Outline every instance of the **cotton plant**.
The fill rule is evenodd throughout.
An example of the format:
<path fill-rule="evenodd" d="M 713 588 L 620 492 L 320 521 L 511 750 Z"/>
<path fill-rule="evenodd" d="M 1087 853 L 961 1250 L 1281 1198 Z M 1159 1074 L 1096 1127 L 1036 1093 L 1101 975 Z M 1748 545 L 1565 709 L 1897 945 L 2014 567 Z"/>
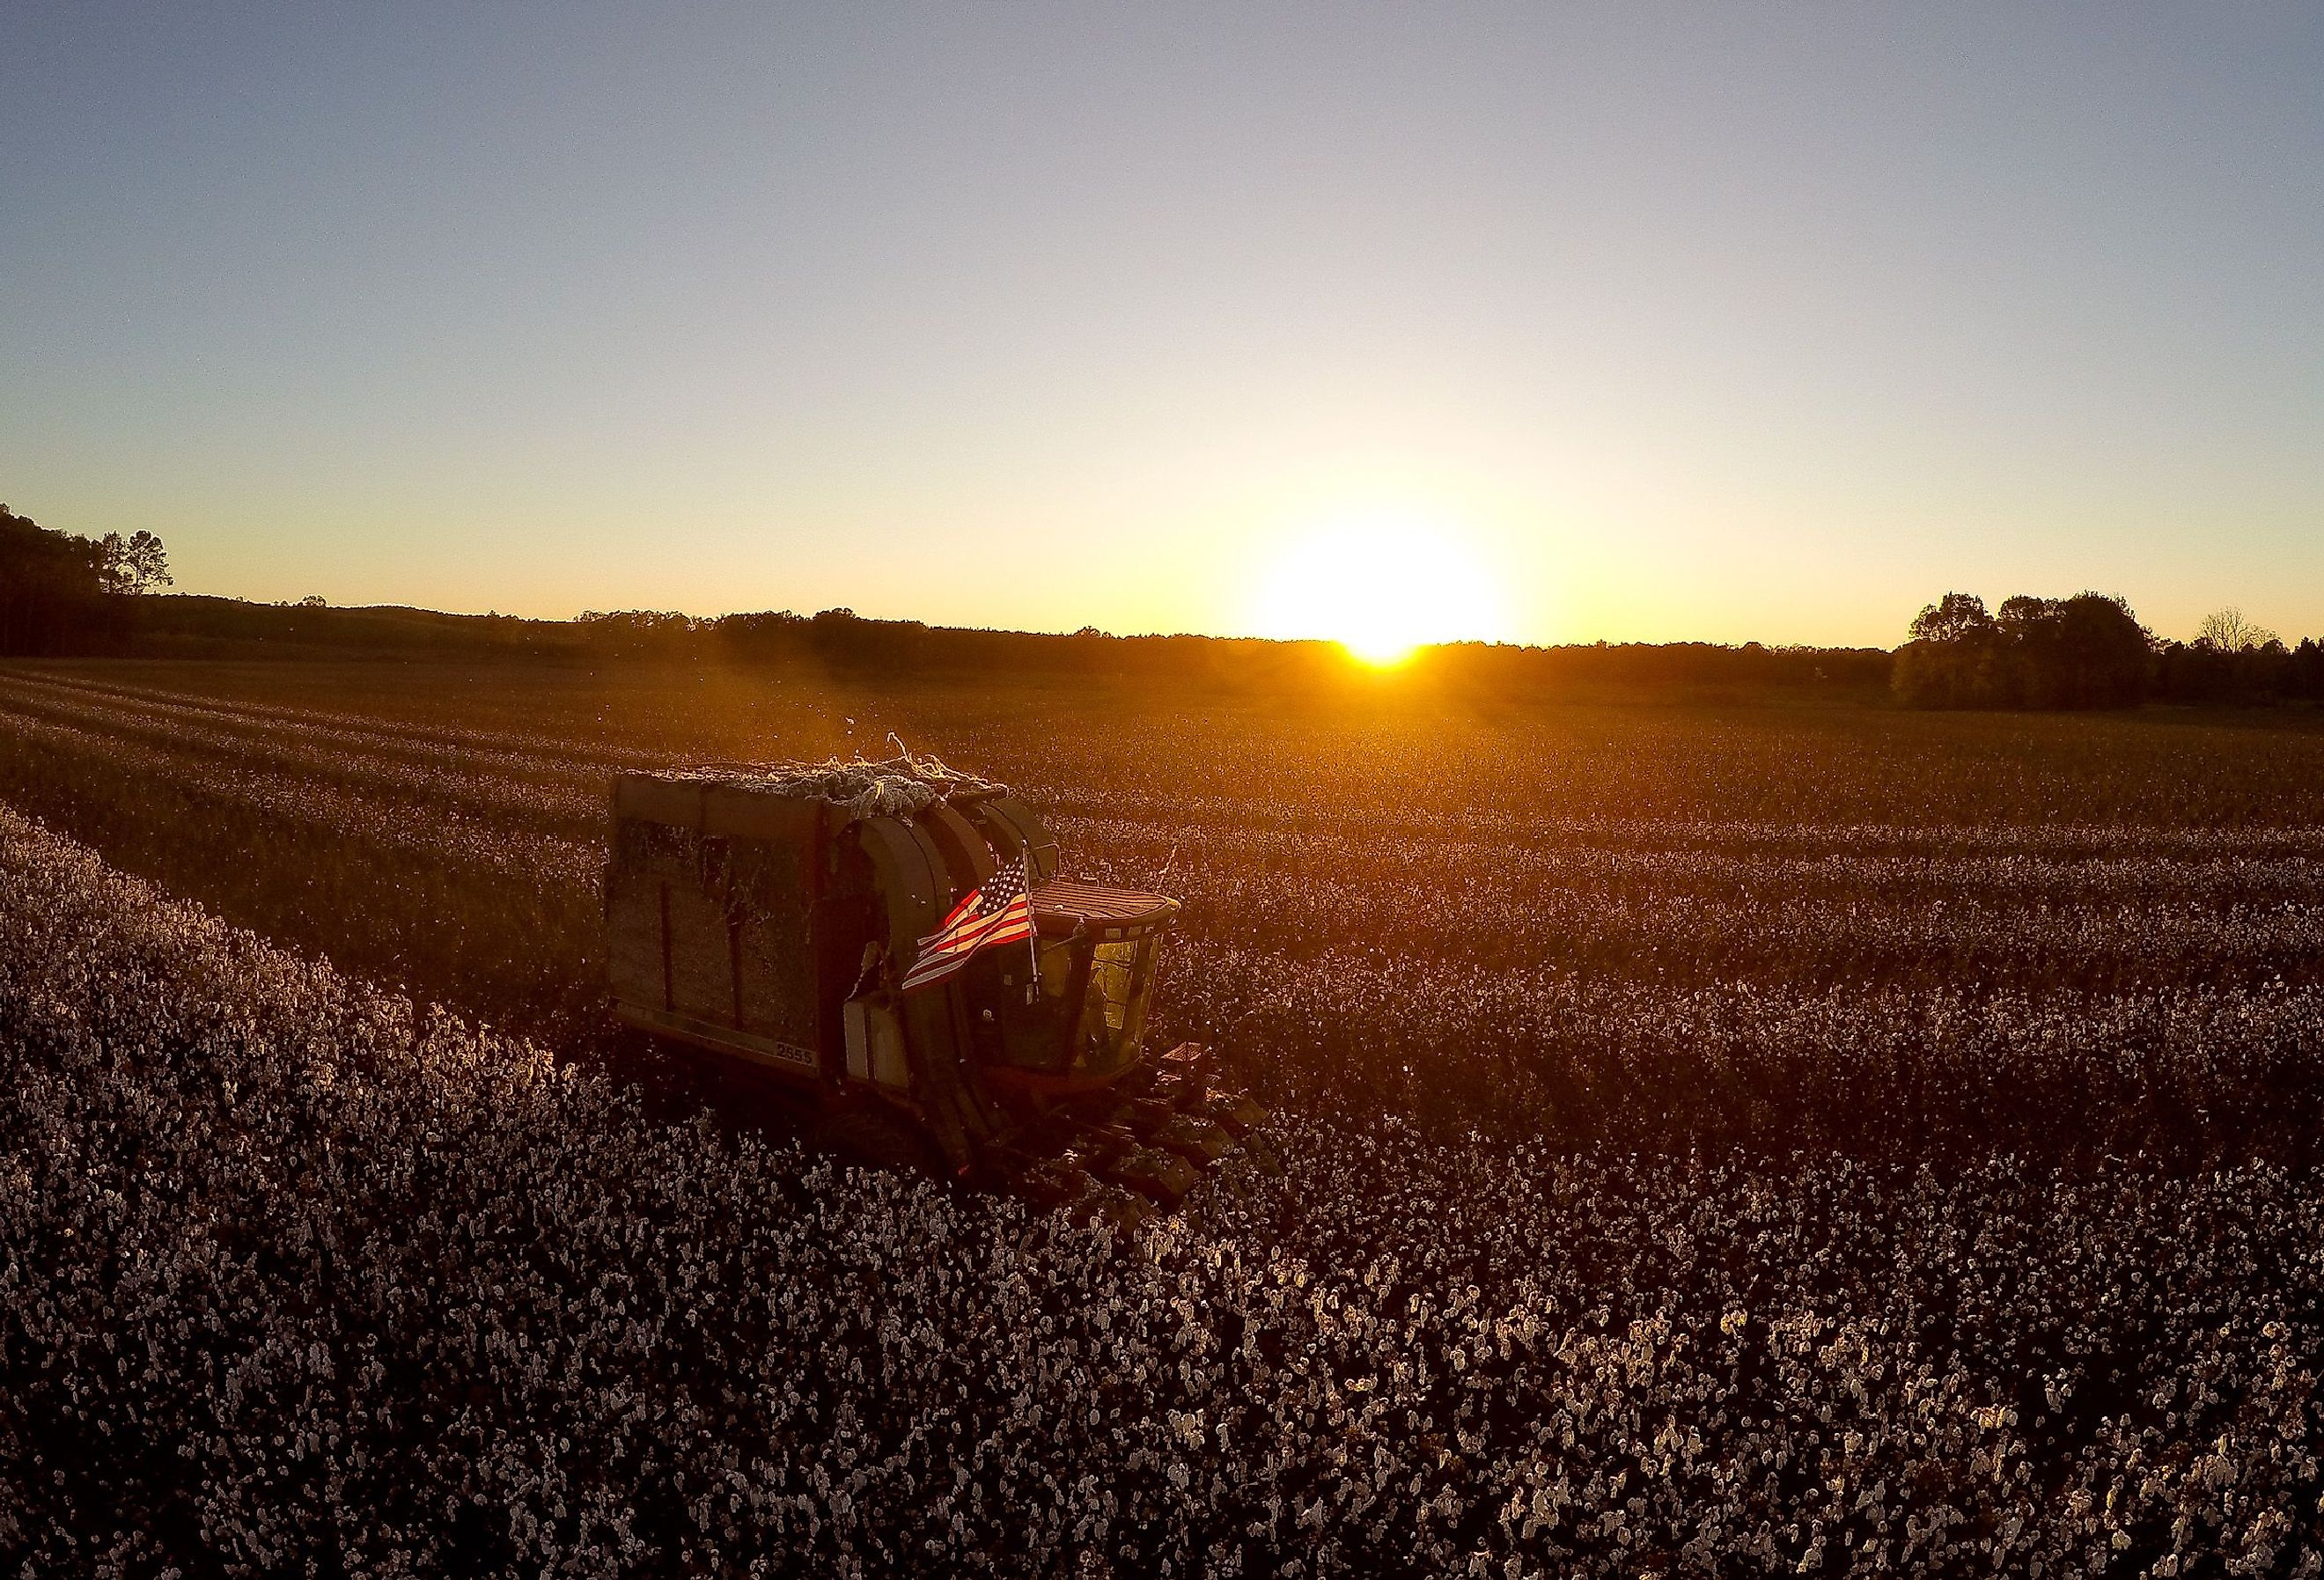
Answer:
<path fill-rule="evenodd" d="M 0 1417 L 0 1556 L 38 1572 L 281 1571 L 327 1555 L 352 1574 L 484 1566 L 567 1575 L 669 1572 L 1634 1575 L 1643 1572 L 2299 1573 L 2319 1542 L 2318 1319 L 2324 1202 L 2304 1171 L 2257 1161 L 2209 1170 L 2062 1169 L 2001 1153 L 1951 1167 L 1704 1150 L 1658 1153 L 1437 1132 L 1398 1116 L 1289 1114 L 1276 1130 L 1284 1178 L 1231 1169 L 1175 1218 L 1130 1235 L 803 1154 L 786 1143 L 648 1116 L 636 1097 L 470 1020 L 377 992 L 174 902 L 22 819 L 0 815 L 0 1049 L 10 1096 L 0 1137 L 1 1359 L 14 1410 Z M 2064 1025 L 2011 1044 L 2087 1058 Z"/>

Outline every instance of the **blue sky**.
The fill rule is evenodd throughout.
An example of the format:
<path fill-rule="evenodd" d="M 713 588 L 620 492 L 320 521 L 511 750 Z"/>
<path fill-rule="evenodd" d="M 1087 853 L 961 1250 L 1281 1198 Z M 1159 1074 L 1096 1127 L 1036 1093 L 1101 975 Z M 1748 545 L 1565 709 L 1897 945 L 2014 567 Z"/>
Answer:
<path fill-rule="evenodd" d="M 11 6 L 0 23 L 0 499 L 54 527 L 162 532 L 186 590 L 567 614 L 585 607 L 819 608 L 1045 628 L 1271 630 L 1286 617 L 1266 598 L 1352 522 L 1398 522 L 1390 553 L 1443 554 L 1489 584 L 1478 635 L 1890 642 L 1940 591 L 2118 591 L 2166 634 L 2227 603 L 2291 635 L 2324 630 L 2324 10 L 2253 7 L 446 6 L 134 8 Z"/>

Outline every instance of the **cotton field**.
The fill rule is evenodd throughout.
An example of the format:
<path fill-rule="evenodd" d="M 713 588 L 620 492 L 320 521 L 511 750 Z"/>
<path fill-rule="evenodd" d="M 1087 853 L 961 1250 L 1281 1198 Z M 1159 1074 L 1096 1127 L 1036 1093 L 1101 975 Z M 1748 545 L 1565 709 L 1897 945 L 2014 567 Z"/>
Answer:
<path fill-rule="evenodd" d="M 1554 707 L 1484 716 L 1056 690 L 883 690 L 834 680 L 186 663 L 0 669 L 0 1573 L 1230 1574 L 2317 1574 L 2324 1529 L 2318 1407 L 2324 1032 L 2324 738 L 2305 728 L 1816 711 Z M 622 767 L 880 748 L 889 732 L 1017 783 L 1058 816 L 1074 871 L 1181 895 L 1156 1032 L 1213 1042 L 1276 1110 L 1284 1178 L 1230 1172 L 1171 1220 L 1124 1237 L 799 1154 L 780 1129 L 703 1119 L 604 1037 L 598 889 L 606 777 Z"/>
<path fill-rule="evenodd" d="M 1284 1123 L 1285 1178 L 1230 1175 L 1176 1219 L 1124 1236 L 803 1155 L 779 1140 L 648 1118 L 634 1098 L 485 1027 L 381 993 L 207 917 L 14 814 L 0 814 L 0 1554 L 27 1574 L 253 1573 L 1431 1575 L 1908 1572 L 2316 1575 L 2324 1532 L 2316 1363 L 2324 1351 L 2324 1200 L 2310 1176 L 2264 1162 L 2186 1172 L 2116 1160 L 2072 1171 L 1994 1156 L 1969 1167 L 1584 1149 L 1437 1136 L 1405 1118 Z"/>

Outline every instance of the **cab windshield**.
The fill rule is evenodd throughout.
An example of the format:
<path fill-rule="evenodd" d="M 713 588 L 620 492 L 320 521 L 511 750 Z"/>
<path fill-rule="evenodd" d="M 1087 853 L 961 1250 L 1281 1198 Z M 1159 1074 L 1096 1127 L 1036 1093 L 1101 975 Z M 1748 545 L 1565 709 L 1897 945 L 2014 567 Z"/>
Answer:
<path fill-rule="evenodd" d="M 1081 995 L 1082 1011 L 1068 1064 L 1072 1074 L 1104 1075 L 1124 1068 L 1137 1058 L 1141 1041 L 1154 949 L 1152 937 L 1094 943 L 1086 968 L 1086 985 Z"/>
<path fill-rule="evenodd" d="M 1135 1062 L 1140 1049 L 1157 941 L 1150 933 L 1143 937 L 1045 938 L 1038 942 L 1038 988 L 1029 993 L 1033 956 L 1010 949 L 979 959 L 968 973 L 976 1042 L 985 1059 L 1031 1071 L 1078 1079 L 1111 1076 Z"/>

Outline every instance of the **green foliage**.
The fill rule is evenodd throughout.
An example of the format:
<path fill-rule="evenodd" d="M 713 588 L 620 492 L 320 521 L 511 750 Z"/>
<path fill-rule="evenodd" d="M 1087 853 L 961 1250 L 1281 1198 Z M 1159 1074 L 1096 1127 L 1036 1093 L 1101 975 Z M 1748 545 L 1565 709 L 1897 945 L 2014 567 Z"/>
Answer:
<path fill-rule="evenodd" d="M 1900 701 L 1913 707 L 2054 709 L 2107 708 L 2135 705 L 2149 693 L 2155 642 L 2120 597 L 2085 592 L 2062 600 L 2014 596 L 1989 616 L 1979 598 L 1953 592 L 1917 614 L 1910 628 L 1912 640 L 1895 655 L 1890 685 Z"/>

